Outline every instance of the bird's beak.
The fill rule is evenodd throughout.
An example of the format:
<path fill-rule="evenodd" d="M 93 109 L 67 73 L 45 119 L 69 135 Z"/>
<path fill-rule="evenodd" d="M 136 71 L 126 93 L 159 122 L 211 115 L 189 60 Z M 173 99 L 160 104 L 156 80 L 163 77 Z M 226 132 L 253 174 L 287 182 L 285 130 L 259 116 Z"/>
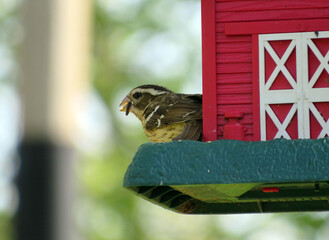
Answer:
<path fill-rule="evenodd" d="M 121 102 L 119 106 L 121 106 L 123 107 L 119 110 L 126 113 L 126 115 L 128 115 L 130 111 L 132 104 L 133 104 L 131 100 L 127 95 Z"/>

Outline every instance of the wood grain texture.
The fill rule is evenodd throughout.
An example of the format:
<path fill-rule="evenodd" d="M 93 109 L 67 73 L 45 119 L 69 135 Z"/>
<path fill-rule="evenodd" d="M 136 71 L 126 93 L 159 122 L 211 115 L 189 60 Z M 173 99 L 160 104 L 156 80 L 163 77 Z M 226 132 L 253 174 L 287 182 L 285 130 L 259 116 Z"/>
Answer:
<path fill-rule="evenodd" d="M 250 63 L 241 63 L 237 62 L 239 63 L 229 63 L 217 64 L 216 71 L 216 72 L 220 74 L 221 73 L 226 73 L 226 74 L 234 72 L 235 73 L 247 73 L 252 71 L 252 64 Z"/>
<path fill-rule="evenodd" d="M 216 52 L 219 53 L 240 53 L 247 52 L 251 53 L 251 41 L 249 42 L 238 42 L 222 43 L 216 44 Z"/>
<path fill-rule="evenodd" d="M 217 109 L 218 115 L 218 120 L 219 122 L 223 120 L 220 119 L 221 116 L 223 119 L 224 113 L 225 112 L 235 110 L 242 112 L 244 115 L 243 119 L 240 121 L 243 121 L 244 117 L 248 115 L 248 114 L 252 115 L 252 111 L 251 113 L 250 109 L 252 106 L 253 105 L 248 103 L 246 104 L 235 104 L 234 106 L 226 104 L 220 106 L 219 105 Z"/>
<path fill-rule="evenodd" d="M 250 83 L 241 83 L 237 84 L 223 84 L 217 85 L 217 94 L 221 95 L 234 94 L 249 94 L 252 90 L 252 84 Z"/>
<path fill-rule="evenodd" d="M 252 73 L 248 72 L 249 73 L 235 73 L 221 74 L 217 74 L 216 78 L 217 84 L 229 84 L 246 83 L 251 83 L 252 81 Z"/>
<path fill-rule="evenodd" d="M 216 62 L 219 63 L 251 63 L 252 61 L 251 57 L 251 53 L 247 53 L 241 52 L 243 53 L 227 53 L 217 54 L 216 57 Z"/>
<path fill-rule="evenodd" d="M 219 43 L 223 43 L 240 42 L 250 42 L 251 40 L 251 36 L 246 35 L 240 36 L 228 36 L 224 34 L 221 32 L 217 32 L 216 35 L 216 42 Z"/>
<path fill-rule="evenodd" d="M 327 19 L 318 19 L 296 20 L 261 21 L 230 23 L 225 23 L 225 34 L 226 38 L 218 36 L 218 39 L 222 38 L 223 39 L 231 39 L 232 35 L 234 35 L 238 38 L 242 37 L 239 35 L 249 36 L 253 34 L 266 34 L 296 32 L 305 32 L 320 31 L 324 31 L 328 30 L 329 22 L 329 18 Z M 222 35 L 219 32 L 218 35 Z"/>
<path fill-rule="evenodd" d="M 316 18 L 320 19 L 324 19 L 328 18 L 329 14 L 329 8 L 321 8 L 317 9 L 299 9 L 297 12 L 295 9 L 281 10 L 270 10 L 258 11 L 238 12 L 240 13 L 234 12 L 216 12 L 216 22 L 241 22 L 250 21 L 283 20 L 306 19 L 312 19 Z"/>
<path fill-rule="evenodd" d="M 249 94 L 232 94 L 228 95 L 218 95 L 217 98 L 217 102 L 219 105 L 226 104 L 233 104 L 231 105 L 240 104 L 252 104 L 252 96 Z"/>
<path fill-rule="evenodd" d="M 224 32 L 225 24 L 226 23 L 220 23 L 216 22 L 215 25 L 215 29 L 216 33 Z"/>
<path fill-rule="evenodd" d="M 256 141 L 260 140 L 260 119 L 259 98 L 259 50 L 258 35 L 253 33 L 252 38 L 252 48 L 253 68 L 252 75 L 253 89 L 252 93 L 253 99 L 253 114 L 254 118 L 253 131 L 253 140 Z"/>

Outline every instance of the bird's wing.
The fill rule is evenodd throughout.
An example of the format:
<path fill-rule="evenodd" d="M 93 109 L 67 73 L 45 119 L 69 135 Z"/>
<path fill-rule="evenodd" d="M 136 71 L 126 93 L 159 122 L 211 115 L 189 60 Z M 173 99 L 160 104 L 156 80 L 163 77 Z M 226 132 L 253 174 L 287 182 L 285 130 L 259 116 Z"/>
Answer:
<path fill-rule="evenodd" d="M 193 120 L 202 120 L 202 94 L 176 94 L 174 95 L 160 96 L 148 106 L 144 113 L 145 122 L 145 126 L 147 130 L 168 125 L 171 124 L 190 121 Z"/>
<path fill-rule="evenodd" d="M 202 141 L 202 120 L 194 120 L 185 123 L 184 128 L 181 134 L 174 138 L 173 140 L 191 140 Z"/>

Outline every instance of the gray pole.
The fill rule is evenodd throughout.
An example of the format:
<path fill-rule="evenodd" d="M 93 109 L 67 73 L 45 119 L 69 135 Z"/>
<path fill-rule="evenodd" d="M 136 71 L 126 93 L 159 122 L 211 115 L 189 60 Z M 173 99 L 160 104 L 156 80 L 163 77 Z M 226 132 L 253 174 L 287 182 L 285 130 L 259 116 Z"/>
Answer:
<path fill-rule="evenodd" d="M 19 146 L 20 166 L 16 181 L 19 195 L 19 204 L 15 220 L 16 232 L 16 240 L 72 240 L 77 238 L 73 222 L 73 202 L 75 193 L 74 182 L 74 149 L 72 143 L 77 133 L 75 112 L 80 111 L 83 107 L 82 99 L 88 88 L 89 70 L 91 7 L 91 0 L 30 0 L 24 2 L 21 17 L 25 35 L 19 54 L 19 63 L 21 68 L 19 89 L 23 111 L 23 137 Z"/>

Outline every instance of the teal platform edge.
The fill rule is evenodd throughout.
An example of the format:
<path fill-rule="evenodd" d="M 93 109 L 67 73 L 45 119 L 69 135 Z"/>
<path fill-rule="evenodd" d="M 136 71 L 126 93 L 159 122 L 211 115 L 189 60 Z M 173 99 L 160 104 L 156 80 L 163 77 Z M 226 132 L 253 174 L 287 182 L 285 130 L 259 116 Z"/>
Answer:
<path fill-rule="evenodd" d="M 312 140 L 308 139 L 291 140 L 279 139 L 268 141 L 247 142 L 234 140 L 219 140 L 211 142 L 181 141 L 175 141 L 167 143 L 147 143 L 140 146 L 125 174 L 123 186 L 132 190 L 142 197 L 161 206 L 180 213 L 199 214 L 257 213 L 266 212 L 328 211 L 329 205 L 329 138 Z"/>

